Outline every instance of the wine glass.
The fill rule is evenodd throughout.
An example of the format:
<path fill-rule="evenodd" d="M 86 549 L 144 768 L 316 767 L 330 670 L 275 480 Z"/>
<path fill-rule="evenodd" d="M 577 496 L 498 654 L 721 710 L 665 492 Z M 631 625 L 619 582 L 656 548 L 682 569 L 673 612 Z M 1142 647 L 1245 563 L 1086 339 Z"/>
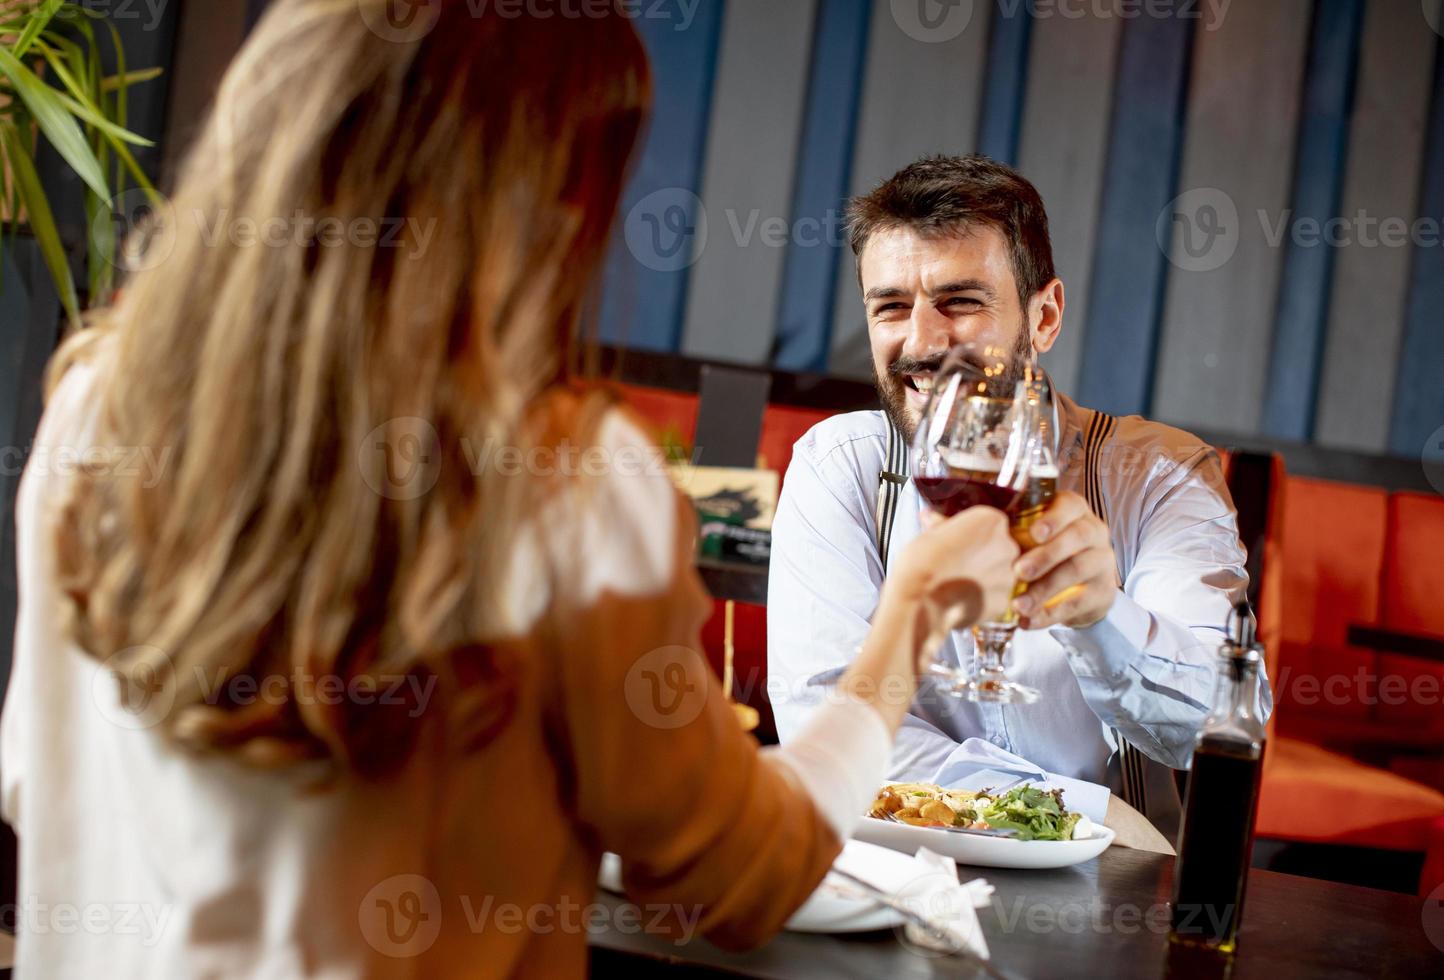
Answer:
<path fill-rule="evenodd" d="M 913 481 L 931 508 L 946 518 L 974 505 L 991 505 L 1007 514 L 1014 537 L 1026 547 L 1027 529 L 1053 496 L 1057 475 L 1050 438 L 1051 406 L 1042 373 L 1030 362 L 1017 366 L 1004 350 L 991 347 L 967 345 L 951 349 L 937 375 L 912 445 Z M 1032 703 L 1040 696 L 1036 690 L 1008 679 L 1004 668 L 1018 620 L 1011 606 L 1000 618 L 973 626 L 976 654 L 970 671 L 939 662 L 930 665 L 929 672 L 945 681 L 945 690 L 968 701 L 995 703 Z M 1027 588 L 1021 582 L 1014 588 L 1014 598 Z"/>

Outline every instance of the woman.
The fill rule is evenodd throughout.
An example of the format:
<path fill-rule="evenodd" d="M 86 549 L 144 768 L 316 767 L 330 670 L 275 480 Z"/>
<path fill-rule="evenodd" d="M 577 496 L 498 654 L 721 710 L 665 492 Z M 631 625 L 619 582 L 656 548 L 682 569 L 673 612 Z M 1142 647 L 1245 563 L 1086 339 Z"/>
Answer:
<path fill-rule="evenodd" d="M 4 812 L 21 839 L 21 895 L 104 910 L 109 928 L 66 930 L 21 918 L 21 976 L 576 976 L 586 971 L 584 921 L 603 850 L 620 853 L 630 896 L 656 913 L 645 924 L 743 946 L 771 935 L 818 883 L 884 772 L 889 740 L 911 700 L 915 669 L 944 631 L 1004 606 L 1014 551 L 1000 514 L 980 508 L 938 526 L 896 560 L 869 639 L 833 699 L 798 743 L 764 755 L 740 730 L 696 649 L 707 604 L 691 565 L 692 516 L 661 471 L 646 465 L 637 424 L 564 373 L 650 94 L 643 51 L 626 18 L 474 17 L 460 0 L 417 8 L 438 21 L 420 39 L 374 29 L 382 0 L 292 0 L 275 4 L 229 72 L 165 220 L 119 304 L 64 349 L 18 509 L 22 599 L 15 668 L 0 740 Z M 82 454 L 79 473 L 43 464 L 66 449 Z M 159 466 L 135 476 L 135 446 Z"/>

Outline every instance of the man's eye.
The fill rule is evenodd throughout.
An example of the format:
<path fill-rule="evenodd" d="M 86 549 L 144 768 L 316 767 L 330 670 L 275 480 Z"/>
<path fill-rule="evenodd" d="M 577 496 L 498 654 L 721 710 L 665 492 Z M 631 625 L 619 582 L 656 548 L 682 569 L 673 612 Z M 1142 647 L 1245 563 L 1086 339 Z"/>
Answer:
<path fill-rule="evenodd" d="M 891 303 L 880 306 L 874 310 L 874 315 L 878 315 L 887 312 L 904 309 L 904 305 L 900 303 Z"/>
<path fill-rule="evenodd" d="M 971 308 L 980 308 L 982 304 L 980 300 L 970 297 L 951 297 L 945 303 L 946 306 L 955 307 L 963 306 Z"/>

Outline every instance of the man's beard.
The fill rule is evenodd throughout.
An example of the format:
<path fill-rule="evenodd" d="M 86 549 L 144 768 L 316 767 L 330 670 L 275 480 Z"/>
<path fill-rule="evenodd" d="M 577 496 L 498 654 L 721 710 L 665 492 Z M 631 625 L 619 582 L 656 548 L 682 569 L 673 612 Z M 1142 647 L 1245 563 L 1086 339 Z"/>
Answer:
<path fill-rule="evenodd" d="M 874 382 L 884 412 L 889 420 L 904 436 L 910 445 L 914 437 L 918 420 L 908 418 L 905 375 L 939 371 L 946 356 L 946 351 L 925 359 L 915 359 L 904 354 L 889 366 L 886 376 L 880 376 L 874 363 Z M 1019 329 L 1009 358 L 1008 377 L 1022 379 L 1024 365 L 1034 358 L 1030 334 L 1027 329 Z"/>

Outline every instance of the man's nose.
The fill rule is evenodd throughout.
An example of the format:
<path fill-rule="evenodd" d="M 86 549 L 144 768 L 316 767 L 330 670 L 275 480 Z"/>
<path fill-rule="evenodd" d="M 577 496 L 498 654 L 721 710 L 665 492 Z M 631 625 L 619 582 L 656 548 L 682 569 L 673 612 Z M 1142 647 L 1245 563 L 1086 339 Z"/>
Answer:
<path fill-rule="evenodd" d="M 919 304 L 914 307 L 903 349 L 903 354 L 919 361 L 945 352 L 951 345 L 951 320 L 930 304 Z"/>

